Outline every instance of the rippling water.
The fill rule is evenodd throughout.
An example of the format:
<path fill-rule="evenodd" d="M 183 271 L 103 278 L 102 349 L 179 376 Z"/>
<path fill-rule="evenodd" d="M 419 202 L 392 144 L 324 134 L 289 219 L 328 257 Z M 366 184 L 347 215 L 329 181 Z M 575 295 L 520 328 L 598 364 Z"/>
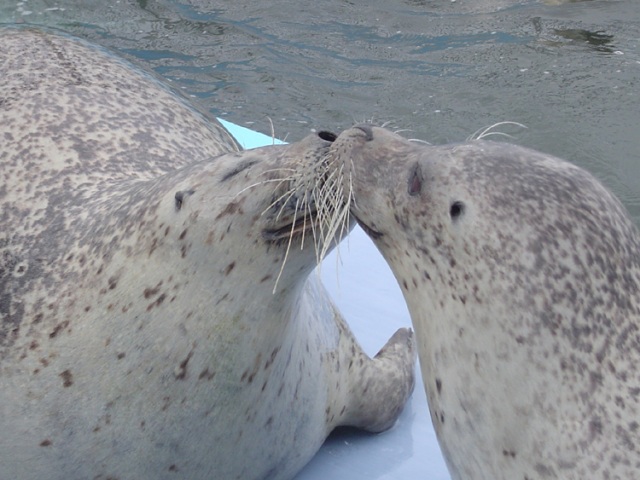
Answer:
<path fill-rule="evenodd" d="M 437 143 L 463 140 L 478 129 L 504 120 L 522 123 L 527 129 L 504 126 L 500 130 L 513 136 L 511 141 L 563 157 L 590 170 L 620 197 L 638 223 L 640 214 L 640 4 L 635 0 L 536 1 L 532 0 L 372 0 L 367 2 L 327 0 L 229 1 L 0 1 L 0 22 L 36 23 L 57 27 L 114 49 L 170 81 L 203 108 L 236 123 L 270 134 L 273 125 L 277 137 L 296 141 L 314 128 L 338 131 L 362 119 L 388 122 L 406 135 Z M 424 394 L 419 388 L 398 425 L 386 435 L 371 436 L 345 432 L 333 437 L 299 478 L 376 479 L 448 478 L 430 427 Z M 343 264 L 336 273 L 335 255 L 328 259 L 322 275 L 367 350 L 373 354 L 399 325 L 409 325 L 407 311 L 392 276 L 367 239 L 358 231 L 342 248 Z"/>

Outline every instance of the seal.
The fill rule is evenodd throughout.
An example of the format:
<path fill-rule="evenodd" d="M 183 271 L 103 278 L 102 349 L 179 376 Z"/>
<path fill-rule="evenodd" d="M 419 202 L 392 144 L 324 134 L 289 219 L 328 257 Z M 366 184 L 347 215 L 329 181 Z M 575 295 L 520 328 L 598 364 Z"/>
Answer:
<path fill-rule="evenodd" d="M 323 131 L 297 143 L 240 152 L 225 129 L 154 79 L 98 47 L 61 34 L 29 29 L 4 29 L 0 35 L 0 219 L 0 478 L 41 479 L 290 479 L 312 457 L 334 426 L 351 425 L 376 432 L 393 425 L 413 387 L 414 350 L 412 332 L 400 329 L 373 360 L 365 355 L 314 274 L 317 248 L 338 242 L 340 234 L 322 221 L 320 210 L 333 207 L 321 198 L 320 170 L 334 135 Z"/>
<path fill-rule="evenodd" d="M 640 478 L 640 240 L 637 230 L 620 202 L 589 173 L 558 158 L 514 145 L 478 140 L 453 145 L 431 146 L 411 142 L 385 129 L 363 125 L 342 132 L 331 146 L 334 170 L 343 172 L 343 183 L 352 190 L 347 198 L 351 212 L 388 262 L 404 294 L 416 333 L 420 363 L 433 423 L 453 480 L 518 480 Z"/>

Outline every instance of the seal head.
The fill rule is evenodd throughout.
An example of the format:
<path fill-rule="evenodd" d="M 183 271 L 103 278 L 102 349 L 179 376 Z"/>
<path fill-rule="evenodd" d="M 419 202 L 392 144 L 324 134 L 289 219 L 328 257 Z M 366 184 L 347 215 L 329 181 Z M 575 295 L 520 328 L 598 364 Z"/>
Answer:
<path fill-rule="evenodd" d="M 466 480 L 637 478 L 640 474 L 640 373 L 640 241 L 638 232 L 622 205 L 588 172 L 552 156 L 508 144 L 479 141 L 452 145 L 428 146 L 408 141 L 385 129 L 362 125 L 343 132 L 331 146 L 336 169 L 344 170 L 344 185 L 351 187 L 350 210 L 388 262 L 404 294 L 417 336 L 420 361 L 432 419 L 453 479 Z"/>

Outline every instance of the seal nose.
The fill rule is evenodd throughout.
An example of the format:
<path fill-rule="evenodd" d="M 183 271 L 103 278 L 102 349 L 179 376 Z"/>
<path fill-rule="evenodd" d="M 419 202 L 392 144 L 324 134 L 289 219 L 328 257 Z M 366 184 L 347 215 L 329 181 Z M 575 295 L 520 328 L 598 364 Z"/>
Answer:
<path fill-rule="evenodd" d="M 329 142 L 333 142 L 337 139 L 337 135 L 331 132 L 322 130 L 324 131 L 322 131 L 318 132 L 317 136 L 324 140 Z"/>
<path fill-rule="evenodd" d="M 366 124 L 359 124 L 354 126 L 354 128 L 358 129 L 364 132 L 366 136 L 365 139 L 367 141 L 372 141 L 373 139 L 373 130 L 371 126 Z"/>

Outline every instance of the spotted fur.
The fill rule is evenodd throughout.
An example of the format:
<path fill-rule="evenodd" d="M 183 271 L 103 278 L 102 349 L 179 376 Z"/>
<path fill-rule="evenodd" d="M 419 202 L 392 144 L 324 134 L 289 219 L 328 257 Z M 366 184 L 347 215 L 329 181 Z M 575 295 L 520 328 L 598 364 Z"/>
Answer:
<path fill-rule="evenodd" d="M 286 251 L 281 244 L 266 238 L 265 232 L 292 223 L 292 210 L 273 206 L 283 192 L 296 191 L 282 173 L 324 159 L 330 142 L 315 134 L 295 144 L 240 152 L 226 130 L 151 77 L 102 49 L 61 34 L 27 29 L 5 29 L 0 32 L 0 462 L 0 478 L 34 479 L 288 479 L 301 469 L 336 425 L 348 424 L 380 432 L 393 424 L 412 388 L 414 355 L 412 334 L 406 330 L 399 331 L 374 361 L 365 355 L 312 272 L 316 262 L 314 245 L 303 248 L 296 236 L 275 295 L 272 290 Z"/>
<path fill-rule="evenodd" d="M 436 431 L 453 480 L 593 480 L 640 478 L 640 239 L 638 231 L 619 201 L 588 172 L 552 156 L 508 144 L 478 141 L 452 145 L 427 146 L 410 142 L 384 129 L 362 126 L 343 132 L 332 145 L 333 160 L 347 170 L 345 181 L 352 185 L 352 213 L 368 232 L 392 268 L 406 298 L 416 332 L 423 379 Z"/>

